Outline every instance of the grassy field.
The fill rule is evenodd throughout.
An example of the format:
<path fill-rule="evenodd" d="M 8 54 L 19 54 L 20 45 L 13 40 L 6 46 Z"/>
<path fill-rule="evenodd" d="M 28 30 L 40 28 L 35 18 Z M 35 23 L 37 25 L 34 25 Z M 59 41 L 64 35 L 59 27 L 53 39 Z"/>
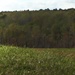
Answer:
<path fill-rule="evenodd" d="M 63 48 L 58 48 L 60 49 L 54 48 L 49 49 L 47 48 L 42 49 L 40 48 L 21 48 L 9 46 L 0 46 L 0 75 L 75 75 L 75 50 L 74 48 L 70 49 L 69 47 L 69 49 Z"/>

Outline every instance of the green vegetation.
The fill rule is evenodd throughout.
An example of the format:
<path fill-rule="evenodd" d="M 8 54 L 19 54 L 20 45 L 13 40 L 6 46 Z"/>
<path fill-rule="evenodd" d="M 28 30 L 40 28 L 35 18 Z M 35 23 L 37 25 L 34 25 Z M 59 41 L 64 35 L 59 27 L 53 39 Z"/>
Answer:
<path fill-rule="evenodd" d="M 7 46 L 0 46 L 0 75 L 75 75 L 75 48 L 70 49 L 72 48 L 67 49 L 69 48 L 58 48 L 60 49 L 54 48 L 50 48 L 52 49 L 46 48 L 22 48 L 15 47 L 9 46 L 11 47 Z"/>
<path fill-rule="evenodd" d="M 0 44 L 7 45 L 11 45 L 23 47 L 36 48 L 66 48 L 64 47 L 69 48 L 75 47 L 75 9 L 71 9 L 63 10 L 62 9 L 58 10 L 57 9 L 51 10 L 48 9 L 44 10 L 40 9 L 39 11 L 21 11 L 5 12 L 1 12 L 0 15 Z"/>

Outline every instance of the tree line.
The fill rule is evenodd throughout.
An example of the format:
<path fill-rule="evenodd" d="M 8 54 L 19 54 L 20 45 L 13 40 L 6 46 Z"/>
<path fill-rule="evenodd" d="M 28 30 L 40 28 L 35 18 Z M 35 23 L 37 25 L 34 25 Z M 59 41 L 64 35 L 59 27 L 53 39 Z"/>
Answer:
<path fill-rule="evenodd" d="M 0 44 L 9 45 L 19 46 L 23 47 L 42 48 L 66 48 L 64 47 L 68 48 L 75 47 L 75 9 L 59 10 L 52 10 L 46 9 L 48 10 L 31 11 L 21 11 L 5 12 L 0 12 Z"/>

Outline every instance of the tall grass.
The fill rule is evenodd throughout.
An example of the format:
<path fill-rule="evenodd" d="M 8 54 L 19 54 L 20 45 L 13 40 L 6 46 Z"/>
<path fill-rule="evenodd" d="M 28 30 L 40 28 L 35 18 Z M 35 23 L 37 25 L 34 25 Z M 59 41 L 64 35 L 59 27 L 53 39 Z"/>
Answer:
<path fill-rule="evenodd" d="M 60 49 L 51 48 L 53 49 L 44 48 L 46 49 L 36 48 L 21 48 L 9 46 L 1 46 L 0 49 L 0 75 L 75 75 L 75 50 L 74 48 L 72 49 L 58 48 Z"/>

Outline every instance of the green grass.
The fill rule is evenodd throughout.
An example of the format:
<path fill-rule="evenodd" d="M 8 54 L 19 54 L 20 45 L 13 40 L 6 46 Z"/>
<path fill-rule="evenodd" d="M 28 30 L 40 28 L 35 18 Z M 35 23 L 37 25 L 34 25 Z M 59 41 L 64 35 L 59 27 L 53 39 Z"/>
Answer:
<path fill-rule="evenodd" d="M 42 48 L 44 49 L 38 48 L 21 48 L 9 46 L 0 46 L 0 75 L 75 75 L 75 50 L 74 48 L 70 49 L 69 47 L 69 49 L 65 48 L 58 48 L 60 49 L 54 48 L 49 49 L 47 48 Z"/>

